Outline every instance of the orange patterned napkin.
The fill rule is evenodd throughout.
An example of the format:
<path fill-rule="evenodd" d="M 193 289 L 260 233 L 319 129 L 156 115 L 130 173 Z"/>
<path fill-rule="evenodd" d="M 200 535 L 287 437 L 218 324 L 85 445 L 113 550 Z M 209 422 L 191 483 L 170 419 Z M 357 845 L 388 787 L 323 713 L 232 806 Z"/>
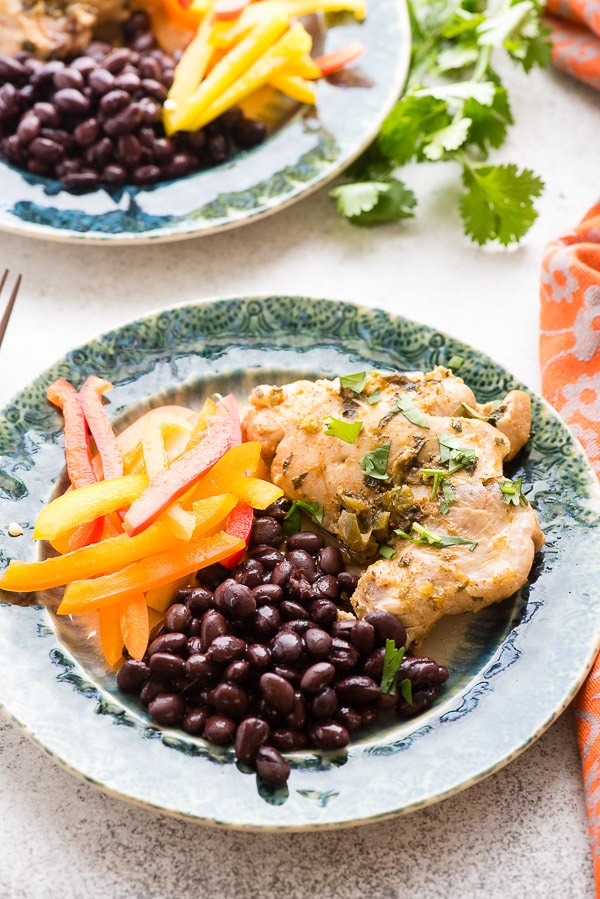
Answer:
<path fill-rule="evenodd" d="M 555 65 L 562 70 L 600 90 L 600 0 L 548 0 L 546 7 L 546 20 L 551 27 L 553 48 L 552 58 Z"/>
<path fill-rule="evenodd" d="M 543 395 L 550 401 L 582 443 L 596 472 L 600 476 L 600 203 L 591 209 L 573 231 L 548 245 L 542 268 L 540 354 Z M 581 755 L 597 896 L 600 895 L 600 655 L 575 702 L 577 736 Z"/>

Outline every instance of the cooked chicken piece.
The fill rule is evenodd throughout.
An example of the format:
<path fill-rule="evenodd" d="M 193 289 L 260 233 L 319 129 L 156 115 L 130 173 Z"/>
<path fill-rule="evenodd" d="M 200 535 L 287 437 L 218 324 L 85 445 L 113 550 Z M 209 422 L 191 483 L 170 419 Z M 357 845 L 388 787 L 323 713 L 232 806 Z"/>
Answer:
<path fill-rule="evenodd" d="M 368 376 L 360 394 L 341 386 L 339 379 L 296 382 L 283 387 L 261 386 L 254 389 L 244 424 L 247 439 L 260 440 L 273 480 L 289 498 L 323 506 L 323 526 L 343 544 L 352 560 L 364 565 L 373 562 L 362 575 L 352 601 L 360 618 L 376 607 L 396 613 L 408 630 L 410 643 L 420 643 L 440 616 L 478 609 L 514 594 L 526 581 L 534 556 L 544 542 L 536 515 L 519 494 L 505 494 L 500 485 L 513 489 L 503 474 L 503 461 L 513 458 L 528 438 L 530 429 L 530 399 L 523 391 L 512 391 L 498 406 L 479 406 L 471 390 L 447 369 L 437 367 L 433 372 Z M 343 434 L 339 424 L 363 423 L 353 444 L 326 433 Z M 394 551 L 394 558 L 375 561 L 383 544 Z M 489 415 L 497 426 L 485 420 Z"/>
<path fill-rule="evenodd" d="M 19 50 L 27 50 L 42 58 L 54 57 L 61 58 L 79 53 L 90 42 L 94 28 L 105 22 L 122 20 L 129 13 L 131 5 L 127 0 L 0 0 L 0 55 L 14 56 Z"/>

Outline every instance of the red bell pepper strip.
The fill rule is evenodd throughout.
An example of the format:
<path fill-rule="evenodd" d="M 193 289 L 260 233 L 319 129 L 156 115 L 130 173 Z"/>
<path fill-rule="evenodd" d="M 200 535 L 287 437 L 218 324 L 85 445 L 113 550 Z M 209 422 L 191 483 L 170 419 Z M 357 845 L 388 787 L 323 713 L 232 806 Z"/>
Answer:
<path fill-rule="evenodd" d="M 89 442 L 88 430 L 79 395 L 76 389 L 63 378 L 59 378 L 47 388 L 47 397 L 50 402 L 62 410 L 64 421 L 64 435 L 67 472 L 73 487 L 79 487 L 97 482 L 93 467 Z"/>
<path fill-rule="evenodd" d="M 102 400 L 103 393 L 112 388 L 112 384 L 106 380 L 91 374 L 86 380 L 80 390 L 80 402 L 88 427 L 95 442 L 97 451 L 101 459 L 103 478 L 108 479 L 119 477 L 123 475 L 123 462 L 112 426 L 106 414 Z"/>
<path fill-rule="evenodd" d="M 236 399 L 233 394 L 228 394 L 222 398 L 221 402 L 225 404 L 229 412 L 229 417 L 232 446 L 242 443 L 242 431 L 240 417 Z"/>
<path fill-rule="evenodd" d="M 354 41 L 338 50 L 319 56 L 313 60 L 320 70 L 323 77 L 340 71 L 348 65 L 356 60 L 365 53 L 366 49 L 364 45 L 358 41 Z"/>
<path fill-rule="evenodd" d="M 203 439 L 172 462 L 169 468 L 157 471 L 151 478 L 149 484 L 139 497 L 132 503 L 123 520 L 125 531 L 131 536 L 138 534 L 154 521 L 165 509 L 189 490 L 203 475 L 207 473 L 233 444 L 237 437 L 238 425 L 231 413 L 229 403 L 222 402 L 217 405 L 217 410 L 208 423 Z"/>
<path fill-rule="evenodd" d="M 254 518 L 252 506 L 245 502 L 240 501 L 229 514 L 225 527 L 225 532 L 244 541 L 246 548 L 249 541 Z M 245 550 L 243 549 L 220 563 L 227 568 L 233 568 L 240 560 Z"/>

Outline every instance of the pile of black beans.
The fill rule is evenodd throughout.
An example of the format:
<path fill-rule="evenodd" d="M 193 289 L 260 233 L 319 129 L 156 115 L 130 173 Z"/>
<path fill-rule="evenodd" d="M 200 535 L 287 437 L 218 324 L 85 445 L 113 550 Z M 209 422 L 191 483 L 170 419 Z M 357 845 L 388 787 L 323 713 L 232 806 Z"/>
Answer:
<path fill-rule="evenodd" d="M 381 692 L 386 640 L 393 639 L 398 648 L 406 643 L 406 629 L 392 614 L 376 610 L 361 620 L 339 613 L 356 587 L 358 576 L 346 568 L 340 549 L 326 543 L 321 535 L 304 529 L 284 539 L 282 525 L 290 504 L 282 499 L 255 516 L 248 553 L 232 570 L 219 565 L 197 572 L 197 585 L 180 589 L 153 637 L 144 660 L 127 659 L 118 672 L 117 683 L 122 692 L 137 694 L 159 726 L 175 726 L 218 745 L 233 745 L 237 760 L 248 765 L 270 784 L 284 785 L 291 769 L 282 752 L 312 748 L 339 750 L 349 743 L 353 730 L 374 724 L 380 712 L 392 709 L 401 717 L 409 717 L 430 706 L 449 672 L 430 658 L 405 655 L 397 679 L 409 679 L 413 688 L 410 706 L 402 692 Z"/>
<path fill-rule="evenodd" d="M 76 193 L 90 192 L 100 186 L 119 187 L 128 184 L 147 186 L 218 165 L 240 150 L 252 147 L 264 140 L 266 133 L 262 123 L 247 119 L 239 109 L 233 108 L 198 132 L 180 132 L 171 138 L 166 137 L 162 124 L 162 105 L 172 81 L 176 60 L 158 47 L 146 13 L 138 10 L 123 24 L 123 44 L 116 47 L 94 40 L 81 55 L 68 62 L 58 60 L 42 61 L 24 50 L 14 58 L 0 56 L 0 155 L 12 164 L 35 175 L 58 179 L 67 190 Z"/>

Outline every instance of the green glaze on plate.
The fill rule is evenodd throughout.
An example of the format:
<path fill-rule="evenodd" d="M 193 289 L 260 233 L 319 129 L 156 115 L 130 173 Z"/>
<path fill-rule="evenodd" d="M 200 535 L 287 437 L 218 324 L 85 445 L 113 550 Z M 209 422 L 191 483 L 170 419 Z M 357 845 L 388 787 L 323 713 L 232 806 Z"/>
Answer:
<path fill-rule="evenodd" d="M 55 617 L 56 595 L 0 596 L 0 703 L 25 732 L 69 770 L 114 795 L 172 814 L 214 825 L 250 830 L 302 830 L 344 826 L 378 820 L 425 806 L 465 788 L 511 760 L 543 732 L 567 706 L 586 675 L 598 647 L 600 614 L 600 500 L 598 483 L 576 442 L 547 403 L 533 394 L 533 437 L 507 473 L 522 477 L 528 497 L 538 511 L 547 540 L 525 589 L 517 596 L 472 615 L 447 619 L 438 626 L 423 649 L 450 669 L 450 678 L 432 709 L 408 722 L 389 718 L 355 739 L 346 752 L 290 754 L 292 773 L 286 788 L 272 789 L 236 766 L 231 750 L 213 747 L 180 731 L 154 728 L 142 706 L 117 692 L 113 674 L 104 667 L 94 636 L 94 617 L 69 620 Z M 325 299 L 265 296 L 222 300 L 170 308 L 118 328 L 67 355 L 15 398 L 0 415 L 1 495 L 0 560 L 36 558 L 38 549 L 31 538 L 34 519 L 60 483 L 64 466 L 61 417 L 45 402 L 45 387 L 60 375 L 79 385 L 91 372 L 113 381 L 108 409 L 118 428 L 145 409 L 166 402 L 185 402 L 198 407 L 211 392 L 233 390 L 242 404 L 254 384 L 375 369 L 428 369 L 461 356 L 460 373 L 483 403 L 521 386 L 499 365 L 477 351 L 435 330 L 384 312 Z M 23 525 L 23 537 L 7 536 L 11 520 Z"/>
<path fill-rule="evenodd" d="M 26 174 L 0 160 L 0 229 L 29 236 L 73 242 L 138 244 L 158 240 L 175 240 L 221 231 L 261 218 L 287 206 L 330 181 L 355 159 L 376 136 L 383 120 L 399 96 L 407 76 L 410 54 L 410 28 L 404 0 L 371 0 L 366 21 L 359 23 L 349 16 L 335 17 L 324 33 L 319 52 L 329 52 L 358 39 L 366 46 L 366 53 L 344 78 L 321 79 L 317 87 L 317 104 L 313 107 L 297 107 L 275 92 L 263 108 L 271 136 L 259 147 L 240 154 L 222 166 L 149 188 L 128 187 L 115 190 L 101 189 L 79 197 L 62 189 L 59 182 Z"/>

